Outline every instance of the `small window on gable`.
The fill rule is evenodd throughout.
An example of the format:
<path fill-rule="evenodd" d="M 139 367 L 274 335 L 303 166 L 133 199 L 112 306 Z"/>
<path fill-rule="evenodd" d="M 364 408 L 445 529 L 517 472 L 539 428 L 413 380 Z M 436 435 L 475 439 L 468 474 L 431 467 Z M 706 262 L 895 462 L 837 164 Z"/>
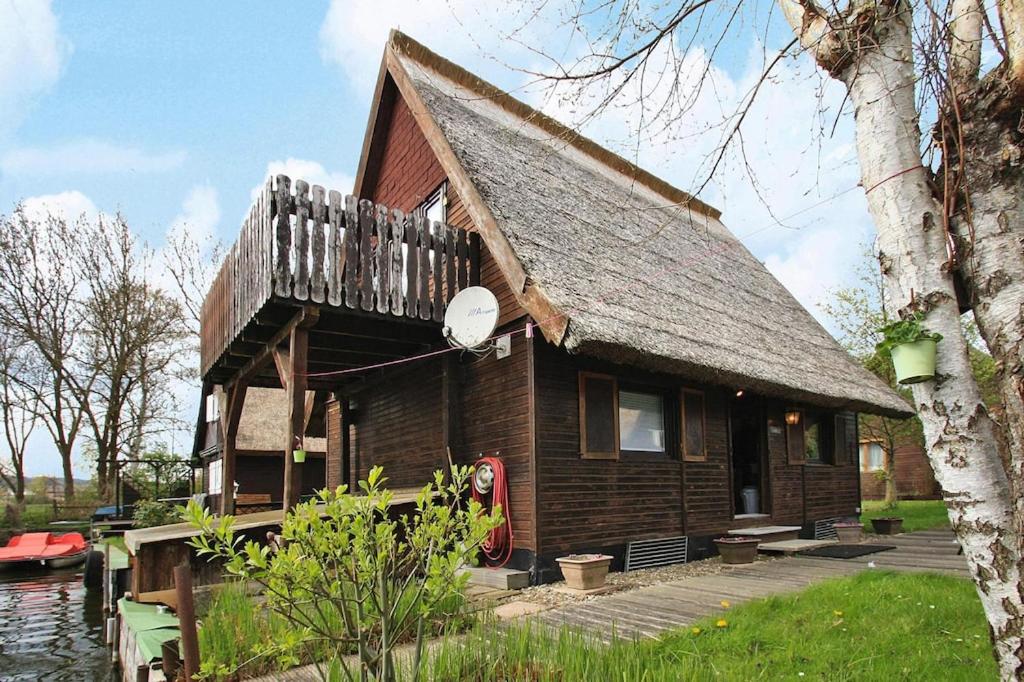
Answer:
<path fill-rule="evenodd" d="M 706 461 L 706 455 L 705 428 L 706 424 L 705 409 L 705 397 L 703 392 L 684 389 L 681 394 L 682 414 L 682 450 L 683 458 L 688 461 Z"/>
<path fill-rule="evenodd" d="M 628 452 L 666 453 L 665 434 L 664 399 L 661 394 L 621 390 L 618 395 L 619 441 L 620 452 Z"/>
<path fill-rule="evenodd" d="M 579 387 L 581 454 L 583 458 L 598 459 L 617 459 L 619 451 L 618 416 L 618 387 L 614 377 L 582 371 L 579 375 Z"/>
<path fill-rule="evenodd" d="M 885 452 L 881 443 L 877 442 L 866 442 L 861 444 L 860 448 L 861 456 L 861 469 L 866 472 L 880 471 L 885 469 Z"/>

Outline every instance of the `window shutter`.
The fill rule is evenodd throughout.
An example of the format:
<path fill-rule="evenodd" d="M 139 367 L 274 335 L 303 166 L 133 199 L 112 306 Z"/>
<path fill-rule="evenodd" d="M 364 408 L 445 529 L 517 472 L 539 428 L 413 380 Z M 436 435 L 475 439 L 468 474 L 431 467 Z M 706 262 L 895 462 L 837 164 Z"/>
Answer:
<path fill-rule="evenodd" d="M 857 454 L 856 413 L 840 413 L 835 416 L 834 443 L 834 464 L 839 465 L 849 465 L 857 462 Z"/>
<path fill-rule="evenodd" d="M 605 375 L 581 372 L 579 376 L 579 395 L 580 407 L 579 411 L 581 450 L 581 457 L 595 459 L 617 459 L 619 454 L 618 441 L 618 392 L 615 378 Z"/>
<path fill-rule="evenodd" d="M 786 424 L 788 463 L 792 465 L 803 465 L 806 461 L 806 454 L 804 424 L 805 414 L 800 412 L 800 418 L 797 424 Z"/>
<path fill-rule="evenodd" d="M 682 447 L 683 459 L 687 461 L 706 461 L 705 416 L 705 395 L 700 391 L 683 390 L 681 398 L 682 410 Z"/>

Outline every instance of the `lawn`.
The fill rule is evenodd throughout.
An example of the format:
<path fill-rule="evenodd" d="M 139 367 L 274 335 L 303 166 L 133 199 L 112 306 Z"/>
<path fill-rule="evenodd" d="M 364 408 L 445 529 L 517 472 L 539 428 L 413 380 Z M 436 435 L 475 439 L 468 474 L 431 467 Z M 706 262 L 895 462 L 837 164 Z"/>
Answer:
<path fill-rule="evenodd" d="M 827 680 L 996 680 L 996 670 L 990 652 L 986 623 L 972 583 L 964 579 L 937 575 L 867 571 L 856 576 L 830 580 L 793 595 L 778 596 L 730 608 L 725 613 L 656 640 L 617 643 L 609 647 L 591 643 L 575 633 L 548 634 L 520 625 L 501 630 L 487 629 L 470 634 L 467 639 L 449 641 L 431 651 L 426 677 L 433 680 L 556 680 L 611 679 L 644 681 L 788 679 Z"/>
<path fill-rule="evenodd" d="M 889 516 L 898 516 L 904 519 L 903 528 L 905 532 L 947 527 L 949 523 L 947 512 L 945 505 L 941 500 L 922 500 L 901 501 L 895 509 L 883 509 L 883 501 L 862 501 L 863 512 L 861 518 L 867 530 L 871 530 L 869 520 L 873 518 Z"/>

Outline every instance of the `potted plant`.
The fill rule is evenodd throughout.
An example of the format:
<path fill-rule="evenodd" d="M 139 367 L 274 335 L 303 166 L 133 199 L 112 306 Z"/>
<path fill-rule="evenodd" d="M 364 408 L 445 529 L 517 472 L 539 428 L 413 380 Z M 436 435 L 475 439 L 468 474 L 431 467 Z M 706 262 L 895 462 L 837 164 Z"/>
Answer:
<path fill-rule="evenodd" d="M 604 585 L 612 556 L 600 554 L 574 554 L 556 559 L 568 587 L 579 590 L 590 590 L 599 588 Z"/>
<path fill-rule="evenodd" d="M 306 458 L 306 451 L 303 449 L 297 449 L 293 451 L 293 458 L 294 462 L 299 463 L 303 463 Z"/>
<path fill-rule="evenodd" d="M 876 345 L 876 351 L 891 354 L 897 379 L 900 384 L 913 384 L 933 379 L 935 371 L 936 344 L 943 338 L 940 334 L 928 331 L 923 325 L 924 313 L 918 312 L 907 318 L 895 321 L 886 325 L 879 330 L 883 335 L 883 340 Z"/>
<path fill-rule="evenodd" d="M 895 535 L 903 532 L 902 526 L 904 518 L 892 516 L 893 517 L 881 517 L 872 519 L 871 522 L 875 533 L 881 535 Z"/>
<path fill-rule="evenodd" d="M 752 537 L 722 537 L 714 540 L 717 549 L 722 558 L 723 563 L 730 564 L 747 564 L 755 561 L 760 540 Z"/>
<path fill-rule="evenodd" d="M 855 521 L 846 521 L 833 524 L 839 542 L 845 544 L 855 544 L 861 542 L 862 538 L 863 524 Z"/>

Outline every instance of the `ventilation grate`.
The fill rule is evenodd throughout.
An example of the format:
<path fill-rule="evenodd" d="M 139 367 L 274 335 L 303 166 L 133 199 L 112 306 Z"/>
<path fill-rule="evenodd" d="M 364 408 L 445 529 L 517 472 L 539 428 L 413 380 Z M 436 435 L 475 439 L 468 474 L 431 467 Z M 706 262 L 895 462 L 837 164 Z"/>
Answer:
<path fill-rule="evenodd" d="M 625 571 L 682 563 L 687 561 L 688 540 L 686 536 L 648 540 L 640 540 L 627 543 L 625 565 Z"/>
<path fill-rule="evenodd" d="M 837 518 L 831 518 L 820 520 L 815 522 L 814 540 L 833 540 L 838 539 L 833 525 L 840 519 Z"/>

